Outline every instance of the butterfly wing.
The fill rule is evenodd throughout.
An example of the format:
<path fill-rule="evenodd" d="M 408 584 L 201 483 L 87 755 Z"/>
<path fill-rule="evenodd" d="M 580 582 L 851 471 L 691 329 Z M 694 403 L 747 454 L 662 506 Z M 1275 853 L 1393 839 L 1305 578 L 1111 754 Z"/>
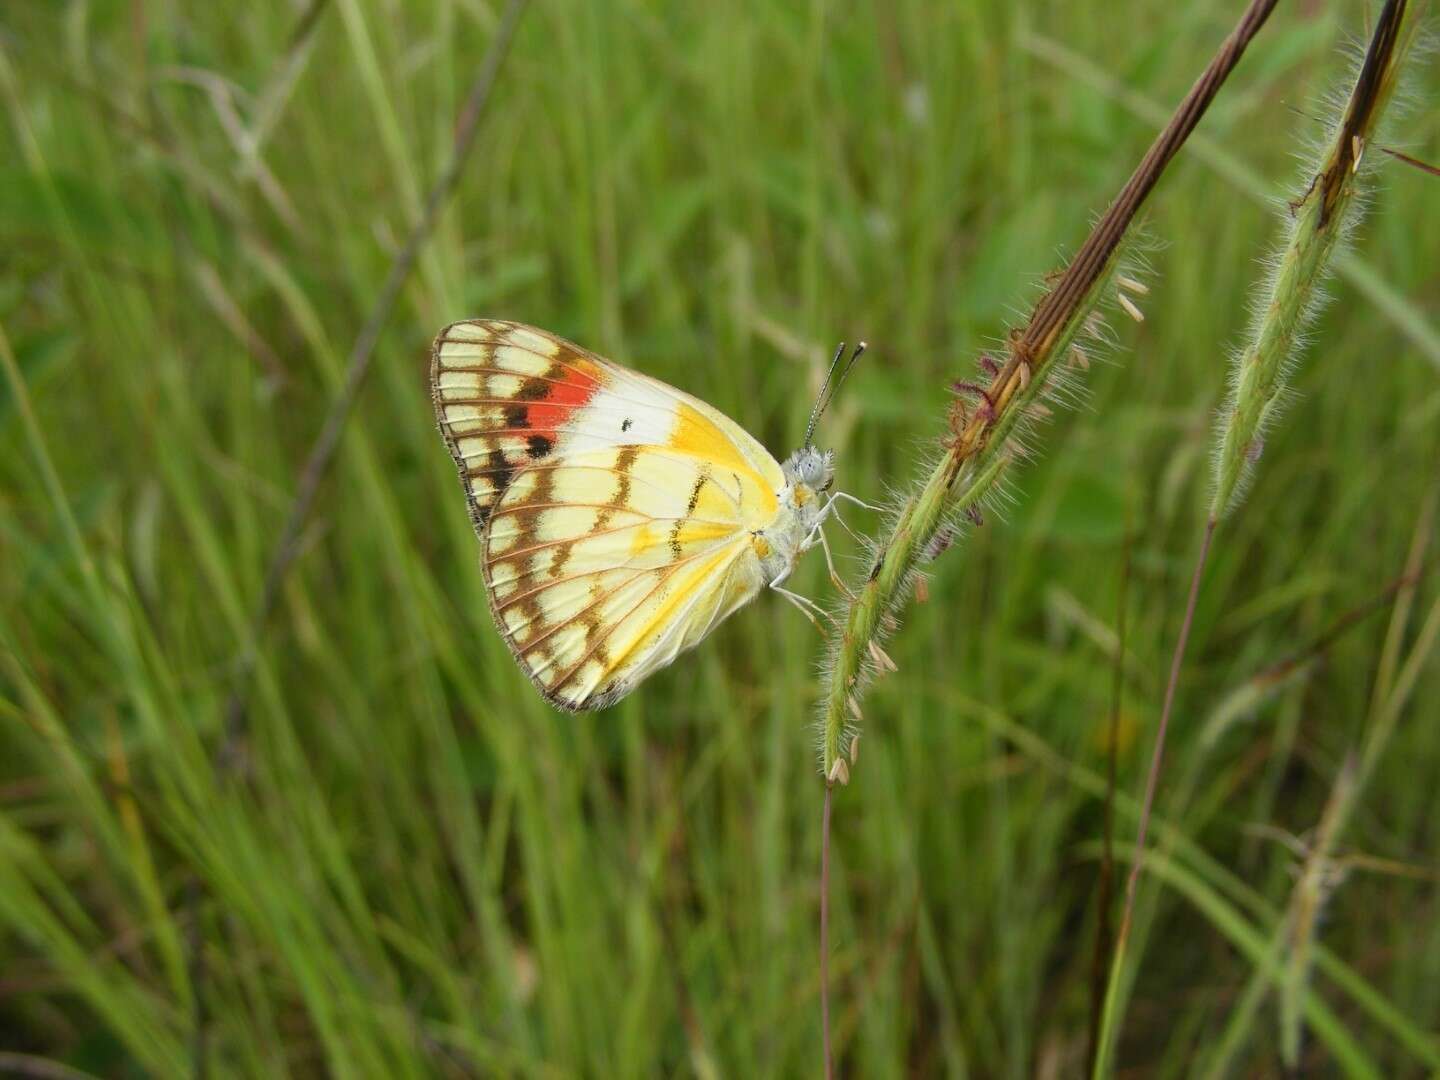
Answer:
<path fill-rule="evenodd" d="M 453 324 L 437 338 L 432 357 L 432 386 L 439 423 L 465 483 L 473 523 L 482 541 L 482 569 L 497 625 L 521 666 L 551 703 L 570 709 L 603 708 L 702 638 L 724 617 L 754 596 L 765 583 L 750 535 L 775 519 L 783 476 L 772 456 L 737 424 L 699 400 L 532 327 L 495 320 Z"/>

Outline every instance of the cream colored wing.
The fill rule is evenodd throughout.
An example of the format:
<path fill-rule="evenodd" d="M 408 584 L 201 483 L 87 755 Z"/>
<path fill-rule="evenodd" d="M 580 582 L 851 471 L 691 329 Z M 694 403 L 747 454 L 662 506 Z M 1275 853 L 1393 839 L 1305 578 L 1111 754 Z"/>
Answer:
<path fill-rule="evenodd" d="M 620 446 L 578 451 L 558 461 L 536 462 L 517 474 L 491 511 L 484 534 L 483 571 L 497 625 L 523 669 L 551 703 L 569 710 L 597 709 L 617 701 L 645 677 L 703 639 L 716 624 L 755 595 L 765 583 L 746 518 L 746 489 L 726 463 L 660 446 Z"/>

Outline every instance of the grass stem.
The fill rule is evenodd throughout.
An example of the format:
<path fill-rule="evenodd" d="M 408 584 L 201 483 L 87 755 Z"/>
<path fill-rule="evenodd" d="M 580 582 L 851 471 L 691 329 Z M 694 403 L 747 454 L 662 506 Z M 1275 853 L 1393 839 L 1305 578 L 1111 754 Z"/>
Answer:
<path fill-rule="evenodd" d="M 1144 864 L 1145 844 L 1178 680 L 1188 642 L 1201 583 L 1217 524 L 1211 517 L 1206 525 L 1192 575 L 1186 606 L 1171 660 L 1160 720 L 1157 730 L 1139 815 L 1135 853 L 1127 879 L 1125 898 L 1117 934 L 1096 1053 L 1092 1060 L 1092 1076 L 1100 1077 L 1107 1070 L 1116 1028 L 1117 988 L 1130 932 L 1139 877 Z"/>
<path fill-rule="evenodd" d="M 976 510 L 991 494 L 1018 449 L 1012 442 L 1049 390 L 1052 374 L 1086 328 L 1116 267 L 1118 252 L 1141 206 L 1191 133 L 1275 7 L 1276 0 L 1251 0 L 1241 17 L 1076 254 L 1034 308 L 1025 326 L 1010 333 L 1005 363 L 982 365 L 992 375 L 986 385 L 956 383 L 978 392 L 972 409 L 958 400 L 950 415 L 950 437 L 944 441 L 945 453 L 917 491 L 904 501 L 887 536 L 879 542 L 866 581 L 852 592 L 843 631 L 832 638 L 828 680 L 821 722 L 821 768 L 827 780 L 824 817 L 828 827 L 832 793 L 829 781 L 854 735 L 852 720 L 865 685 L 880 671 L 869 646 L 888 633 L 938 532 L 950 522 Z M 822 853 L 822 942 L 828 935 L 828 844 Z M 828 1002 L 821 997 L 826 1029 L 826 1060 L 829 1065 Z M 1113 1000 L 1113 978 L 1106 1006 Z"/>
<path fill-rule="evenodd" d="M 244 734 L 248 688 L 266 626 L 289 570 L 300 552 L 302 536 L 321 484 L 327 474 L 346 425 L 371 368 L 376 346 L 403 288 L 461 176 L 500 69 L 509 48 L 527 0 L 510 0 L 457 119 L 450 161 L 429 192 L 422 213 L 393 262 L 368 317 L 355 340 L 348 361 L 345 382 L 330 407 L 321 430 L 307 456 L 252 615 L 250 636 L 237 660 L 233 686 L 225 710 L 226 721 L 220 756 L 221 762 L 235 763 Z"/>
<path fill-rule="evenodd" d="M 1243 501 L 1247 482 L 1263 451 L 1265 430 L 1283 406 L 1294 358 L 1323 300 L 1318 287 L 1329 271 L 1331 258 L 1359 219 L 1362 204 L 1360 174 L 1365 147 L 1370 145 L 1397 81 L 1400 60 L 1414 34 L 1404 34 L 1407 0 L 1387 0 L 1343 109 L 1307 187 L 1289 204 L 1285 238 L 1261 294 L 1248 344 L 1236 357 L 1230 395 L 1221 414 L 1213 494 L 1191 582 L 1180 632 L 1174 648 L 1142 802 L 1136 842 L 1113 959 L 1100 1050 L 1092 1070 L 1097 1077 L 1106 1068 L 1118 1021 L 1118 986 L 1124 964 L 1139 877 L 1146 858 L 1145 844 L 1177 688 L 1205 567 L 1219 522 Z M 1287 1030 L 1286 1053 L 1298 1048 L 1298 1022 Z"/>
<path fill-rule="evenodd" d="M 1107 979 L 1107 962 L 1114 939 L 1111 904 L 1114 881 L 1114 821 L 1125 660 L 1127 644 L 1126 618 L 1131 570 L 1132 534 L 1128 515 L 1122 544 L 1121 573 L 1117 611 L 1116 643 L 1112 676 L 1110 712 L 1107 729 L 1107 766 L 1103 821 L 1102 855 L 1096 893 L 1096 930 L 1091 982 L 1090 1018 L 1086 1061 L 1089 1070 L 1093 1070 L 1098 1053 Z"/>
<path fill-rule="evenodd" d="M 896 516 L 888 535 L 879 542 L 866 582 L 854 590 L 843 631 L 832 639 L 829 679 L 821 722 L 822 772 L 827 778 L 850 735 L 850 706 L 876 671 L 869 650 L 870 641 L 883 636 L 910 594 L 909 587 L 938 529 L 991 498 L 1001 474 L 1017 451 L 1012 442 L 1048 390 L 1057 359 L 1063 359 L 1084 329 L 1115 267 L 1117 254 L 1141 206 L 1202 116 L 1275 6 L 1276 0 L 1251 0 L 1238 22 L 1064 271 L 1034 308 L 1026 325 L 1010 334 L 1006 361 L 982 389 L 973 409 L 956 402 L 943 457 Z"/>

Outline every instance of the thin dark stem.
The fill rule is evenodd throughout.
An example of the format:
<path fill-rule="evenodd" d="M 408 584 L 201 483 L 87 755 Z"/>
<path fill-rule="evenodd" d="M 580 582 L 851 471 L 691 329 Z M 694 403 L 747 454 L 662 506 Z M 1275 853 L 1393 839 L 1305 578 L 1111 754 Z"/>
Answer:
<path fill-rule="evenodd" d="M 250 637 L 238 659 L 234 682 L 226 710 L 226 729 L 221 751 L 222 762 L 234 764 L 245 726 L 248 692 L 264 629 L 278 599 L 286 575 L 301 549 L 301 534 L 308 521 L 319 488 L 326 475 L 355 402 L 369 372 L 377 343 L 402 289 L 462 173 L 503 60 L 506 55 L 527 0 L 510 0 L 457 120 L 450 162 L 430 191 L 422 213 L 394 260 L 368 317 L 350 351 L 345 383 L 330 407 L 323 426 L 306 459 L 290 509 L 266 575 L 259 601 L 252 616 Z"/>
<path fill-rule="evenodd" d="M 1087 238 L 1052 290 L 1039 301 L 1018 347 L 1027 354 L 1038 352 L 1057 334 L 1081 299 L 1087 294 L 1123 238 L 1130 223 L 1167 166 L 1186 141 L 1250 43 L 1270 15 L 1278 0 L 1253 0 L 1206 70 L 1201 74 L 1119 194 Z"/>
<path fill-rule="evenodd" d="M 834 1074 L 831 1039 L 829 996 L 829 902 L 830 846 L 833 784 L 826 782 L 822 815 L 820 896 L 819 968 L 824 1072 L 825 1080 L 832 1080 Z"/>
<path fill-rule="evenodd" d="M 1382 151 L 1398 160 L 1433 176 L 1440 177 L 1440 168 L 1399 151 L 1385 147 L 1380 147 Z"/>
<path fill-rule="evenodd" d="M 94 1074 L 74 1069 L 64 1064 L 34 1054 L 6 1051 L 0 1051 L 0 1075 L 30 1078 L 37 1080 L 94 1080 Z"/>
<path fill-rule="evenodd" d="M 1114 883 L 1114 801 L 1117 785 L 1117 768 L 1120 714 L 1123 690 L 1126 641 L 1126 615 L 1130 576 L 1132 536 L 1127 522 L 1123 543 L 1117 618 L 1117 647 L 1113 666 L 1108 736 L 1107 779 L 1103 821 L 1103 850 L 1097 886 L 1097 921 L 1091 985 L 1091 1007 L 1087 1072 L 1093 1072 L 1099 1049 L 1101 1023 L 1107 984 L 1106 975 L 1113 934 L 1111 906 Z"/>
<path fill-rule="evenodd" d="M 1193 573 L 1182 623 L 1172 656 L 1159 725 L 1157 730 L 1140 813 L 1134 857 L 1127 883 L 1126 894 L 1117 941 L 1117 953 L 1124 948 L 1129 933 L 1138 881 L 1145 859 L 1145 842 L 1163 757 L 1163 752 L 1179 676 L 1188 642 L 1199 592 L 1212 541 L 1218 522 L 1213 516 L 1207 521 Z"/>
<path fill-rule="evenodd" d="M 986 385 L 985 397 L 991 408 L 977 409 L 955 433 L 946 462 L 945 482 L 948 488 L 966 474 L 963 466 L 986 448 L 999 419 L 1016 395 L 1016 388 L 1053 361 L 1055 347 L 1108 266 L 1144 202 L 1171 161 L 1177 155 L 1279 0 L 1251 0 L 1240 20 L 1178 106 L 1127 181 L 1049 291 L 1037 303 L 1023 329 L 1011 336 L 1005 367 Z"/>

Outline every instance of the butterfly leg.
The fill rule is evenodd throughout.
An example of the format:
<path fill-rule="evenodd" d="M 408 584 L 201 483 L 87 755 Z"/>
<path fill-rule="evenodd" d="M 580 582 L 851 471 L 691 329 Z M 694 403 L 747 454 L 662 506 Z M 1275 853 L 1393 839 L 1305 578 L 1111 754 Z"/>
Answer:
<path fill-rule="evenodd" d="M 830 579 L 833 585 L 852 602 L 857 598 L 846 585 L 837 570 L 832 552 L 823 529 L 824 520 L 832 515 L 858 542 L 860 539 L 839 516 L 835 503 L 835 497 L 831 496 L 822 509 L 821 513 L 811 532 L 805 539 L 801 547 L 802 552 L 808 550 L 817 543 L 822 547 Z"/>
<path fill-rule="evenodd" d="M 830 579 L 833 585 L 852 602 L 857 599 L 855 595 L 848 587 L 838 573 L 827 537 L 821 527 L 817 525 L 818 540 L 823 552 L 826 561 Z"/>
<path fill-rule="evenodd" d="M 823 511 L 822 518 L 833 516 L 838 523 L 858 542 L 864 542 L 858 534 L 844 521 L 839 512 L 839 507 L 835 504 L 842 498 L 863 508 L 878 512 L 883 512 L 883 508 L 867 503 L 856 497 L 844 492 L 835 492 L 829 496 Z"/>
<path fill-rule="evenodd" d="M 815 615 L 834 623 L 833 616 L 809 598 L 784 588 L 777 584 L 771 583 L 770 588 L 796 606 L 823 636 L 826 631 Z"/>
<path fill-rule="evenodd" d="M 858 534 L 844 521 L 839 512 L 838 508 L 832 507 L 828 511 L 828 516 L 833 516 L 837 523 L 858 543 L 864 544 L 862 537 Z"/>
<path fill-rule="evenodd" d="M 866 509 L 879 513 L 883 513 L 885 508 L 867 502 L 847 492 L 841 491 L 836 491 L 831 494 L 829 502 L 833 504 L 837 500 L 844 500 Z"/>
<path fill-rule="evenodd" d="M 815 613 L 834 624 L 834 618 L 818 604 L 809 598 L 784 588 L 783 584 L 788 578 L 794 567 L 794 562 L 787 566 L 768 584 L 769 588 L 784 597 L 801 610 L 823 634 L 824 630 L 816 619 Z"/>

